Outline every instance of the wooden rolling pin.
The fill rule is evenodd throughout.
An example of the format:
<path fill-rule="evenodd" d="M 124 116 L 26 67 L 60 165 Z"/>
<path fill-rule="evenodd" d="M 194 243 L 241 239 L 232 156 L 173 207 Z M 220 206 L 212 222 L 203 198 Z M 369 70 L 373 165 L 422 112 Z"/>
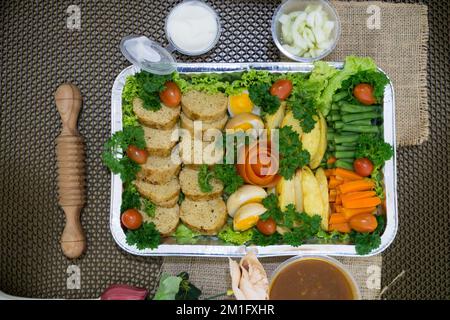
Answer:
<path fill-rule="evenodd" d="M 65 256 L 69 258 L 77 258 L 85 251 L 86 245 L 86 239 L 80 221 L 80 214 L 85 202 L 85 164 L 84 141 L 77 129 L 77 122 L 82 102 L 82 97 L 80 91 L 75 85 L 66 83 L 59 86 L 55 93 L 55 102 L 62 120 L 62 132 L 56 139 L 56 149 L 58 172 L 58 185 L 59 203 L 65 213 L 66 223 L 60 241 L 62 250 Z"/>

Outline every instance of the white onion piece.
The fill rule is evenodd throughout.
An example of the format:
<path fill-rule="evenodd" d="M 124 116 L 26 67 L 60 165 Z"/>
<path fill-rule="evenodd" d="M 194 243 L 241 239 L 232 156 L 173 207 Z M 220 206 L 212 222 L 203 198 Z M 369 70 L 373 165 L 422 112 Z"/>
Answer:
<path fill-rule="evenodd" d="M 283 47 L 290 53 L 298 56 L 307 57 L 318 57 L 331 47 L 333 42 L 332 35 L 334 28 L 336 27 L 335 22 L 329 20 L 328 14 L 323 10 L 322 6 L 316 6 L 308 5 L 304 11 L 295 11 L 288 14 L 282 14 L 278 20 L 281 25 L 281 30 L 283 42 Z"/>

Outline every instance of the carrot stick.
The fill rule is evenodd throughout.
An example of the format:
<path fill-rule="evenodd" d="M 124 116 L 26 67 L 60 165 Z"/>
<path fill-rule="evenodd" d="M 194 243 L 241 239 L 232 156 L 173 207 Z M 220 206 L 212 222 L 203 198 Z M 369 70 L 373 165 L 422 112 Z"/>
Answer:
<path fill-rule="evenodd" d="M 341 195 L 340 194 L 336 196 L 335 200 L 335 204 L 337 205 L 341 205 L 342 203 Z"/>
<path fill-rule="evenodd" d="M 332 193 L 334 194 L 329 194 L 329 202 L 330 202 L 334 203 L 336 200 L 336 193 Z"/>
<path fill-rule="evenodd" d="M 358 199 L 367 198 L 376 196 L 376 192 L 374 191 L 363 191 L 361 192 L 355 192 L 344 194 L 342 196 L 342 201 L 348 201 Z"/>
<path fill-rule="evenodd" d="M 328 158 L 327 163 L 328 164 L 334 164 L 336 161 L 337 160 L 336 157 L 332 156 Z"/>
<path fill-rule="evenodd" d="M 329 183 L 329 189 L 333 189 L 340 185 L 344 183 L 343 181 L 339 180 L 336 179 L 335 176 L 330 176 Z"/>
<path fill-rule="evenodd" d="M 326 177 L 331 177 L 329 176 L 335 175 L 335 169 L 326 169 L 325 172 Z"/>
<path fill-rule="evenodd" d="M 335 169 L 335 175 L 344 178 L 351 180 L 362 180 L 363 178 L 363 177 L 352 171 L 338 167 L 338 168 Z"/>
<path fill-rule="evenodd" d="M 340 213 L 334 213 L 330 215 L 329 223 L 331 224 L 335 224 L 346 223 L 347 221 L 347 220 L 344 214 Z"/>
<path fill-rule="evenodd" d="M 330 224 L 329 227 L 329 231 L 336 231 L 344 233 L 349 233 L 351 231 L 350 227 L 348 223 L 341 223 L 337 224 Z"/>
<path fill-rule="evenodd" d="M 329 195 L 330 197 L 333 196 L 335 197 L 337 194 L 337 193 L 336 189 L 330 189 L 329 191 Z"/>
<path fill-rule="evenodd" d="M 376 211 L 376 207 L 362 208 L 352 209 L 343 207 L 342 210 L 342 212 L 345 216 L 347 220 L 348 220 L 355 215 L 363 213 L 374 213 L 372 212 Z M 336 211 L 337 213 L 337 210 Z"/>
<path fill-rule="evenodd" d="M 359 191 L 368 191 L 373 189 L 374 187 L 374 182 L 368 179 L 363 179 L 365 180 L 357 180 L 345 183 L 341 185 L 340 184 L 338 188 L 343 194 L 347 193 Z M 330 181 L 331 183 L 331 178 Z"/>
<path fill-rule="evenodd" d="M 334 211 L 337 213 L 341 213 L 343 211 L 343 207 L 340 205 L 335 204 Z"/>
<path fill-rule="evenodd" d="M 375 207 L 381 204 L 381 199 L 378 197 L 370 197 L 372 198 L 367 198 L 351 200 L 344 203 L 343 206 L 346 208 L 362 208 Z"/>

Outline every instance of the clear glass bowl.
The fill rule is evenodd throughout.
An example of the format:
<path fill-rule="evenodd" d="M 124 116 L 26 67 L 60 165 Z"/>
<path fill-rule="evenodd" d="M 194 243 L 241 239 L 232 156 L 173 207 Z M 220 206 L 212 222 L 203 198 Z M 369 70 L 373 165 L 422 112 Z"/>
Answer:
<path fill-rule="evenodd" d="M 318 60 L 322 59 L 333 51 L 335 48 L 339 38 L 341 30 L 340 21 L 336 11 L 329 1 L 321 0 L 289 0 L 282 2 L 275 11 L 272 20 L 271 28 L 273 40 L 283 55 L 291 59 L 296 61 L 309 63 Z M 329 19 L 335 23 L 335 27 L 332 32 L 333 42 L 329 49 L 328 49 L 320 55 L 316 57 L 304 57 L 293 54 L 287 51 L 282 45 L 284 44 L 282 39 L 281 28 L 281 24 L 278 20 L 282 14 L 288 14 L 294 11 L 304 11 L 308 5 L 321 5 L 323 9 L 328 15 Z"/>
<path fill-rule="evenodd" d="M 288 266 L 293 263 L 304 260 L 320 260 L 328 263 L 339 269 L 346 278 L 352 288 L 352 291 L 354 296 L 354 300 L 361 300 L 361 295 L 359 287 L 356 281 L 352 275 L 346 267 L 337 260 L 328 256 L 310 255 L 301 255 L 292 257 L 288 259 L 279 265 L 274 271 L 271 276 L 269 288 L 269 297 L 270 295 L 270 291 L 273 282 L 276 278 L 279 273 Z"/>
<path fill-rule="evenodd" d="M 215 10 L 208 4 L 201 0 L 185 0 L 180 3 L 171 9 L 171 10 L 166 18 L 165 23 L 165 31 L 166 37 L 169 41 L 169 45 L 166 49 L 171 52 L 177 51 L 185 55 L 192 56 L 197 56 L 205 53 L 211 50 L 217 43 L 220 37 L 221 33 L 221 25 L 220 20 Z M 168 31 L 168 21 L 171 15 L 176 8 L 183 5 L 185 5 L 188 3 L 192 3 L 200 5 L 204 7 L 208 10 L 214 15 L 217 25 L 217 33 L 215 38 L 211 44 L 203 50 L 195 51 L 187 51 L 177 46 L 172 39 Z"/>

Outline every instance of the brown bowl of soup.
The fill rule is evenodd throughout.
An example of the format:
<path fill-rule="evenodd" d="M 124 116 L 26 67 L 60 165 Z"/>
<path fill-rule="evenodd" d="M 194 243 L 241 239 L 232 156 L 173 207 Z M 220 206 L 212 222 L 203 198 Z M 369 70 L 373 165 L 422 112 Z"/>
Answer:
<path fill-rule="evenodd" d="M 340 262 L 332 258 L 325 256 L 298 256 L 289 259 L 282 263 L 274 272 L 272 276 L 269 288 L 269 300 L 358 300 L 361 298 L 359 289 L 353 277 Z"/>

